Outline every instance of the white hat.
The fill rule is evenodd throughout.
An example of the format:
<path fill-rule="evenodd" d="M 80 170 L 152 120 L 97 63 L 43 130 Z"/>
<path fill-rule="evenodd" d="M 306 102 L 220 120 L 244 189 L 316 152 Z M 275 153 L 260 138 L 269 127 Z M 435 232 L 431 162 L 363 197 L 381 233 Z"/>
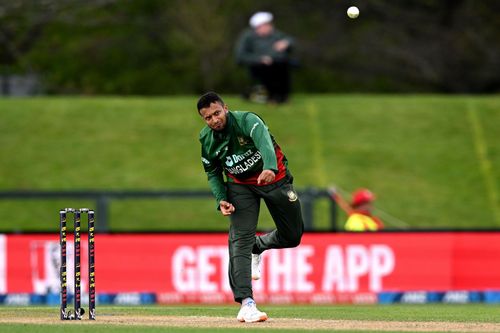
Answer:
<path fill-rule="evenodd" d="M 252 28 L 255 28 L 263 24 L 268 23 L 273 21 L 273 14 L 269 12 L 257 12 L 250 18 L 249 23 Z"/>

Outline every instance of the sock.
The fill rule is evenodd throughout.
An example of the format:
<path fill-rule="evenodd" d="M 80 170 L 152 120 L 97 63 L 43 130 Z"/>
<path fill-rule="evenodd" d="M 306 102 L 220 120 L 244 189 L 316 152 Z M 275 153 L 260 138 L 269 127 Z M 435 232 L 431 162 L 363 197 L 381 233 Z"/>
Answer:
<path fill-rule="evenodd" d="M 253 302 L 254 300 L 250 297 L 248 297 L 242 300 L 242 306 L 244 306 L 248 304 L 249 302 Z"/>
<path fill-rule="evenodd" d="M 256 243 L 255 243 L 252 249 L 252 254 L 260 254 L 262 253 L 258 247 Z"/>

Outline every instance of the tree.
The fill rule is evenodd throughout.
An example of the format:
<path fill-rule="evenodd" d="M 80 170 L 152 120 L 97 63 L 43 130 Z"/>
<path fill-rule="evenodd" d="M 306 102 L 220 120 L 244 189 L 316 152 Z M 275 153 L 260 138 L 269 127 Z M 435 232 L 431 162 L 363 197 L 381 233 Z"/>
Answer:
<path fill-rule="evenodd" d="M 347 18 L 345 2 L 322 0 L 299 1 L 295 0 L 266 1 L 262 0 L 147 0 L 19 0 L 0 3 L 0 68 L 2 73 L 39 73 L 48 93 L 117 94 L 162 94 L 195 93 L 208 90 L 239 92 L 246 73 L 235 65 L 232 49 L 240 31 L 248 26 L 248 18 L 257 10 L 268 10 L 274 12 L 276 26 L 297 38 L 296 54 L 301 64 L 294 74 L 294 90 L 308 92 L 354 91 L 463 92 L 497 92 L 500 88 L 500 43 L 499 2 L 494 0 L 475 1 L 471 0 L 408 0 L 395 2 L 390 0 L 359 0 L 357 4 L 361 11 L 360 17 L 354 20 Z"/>

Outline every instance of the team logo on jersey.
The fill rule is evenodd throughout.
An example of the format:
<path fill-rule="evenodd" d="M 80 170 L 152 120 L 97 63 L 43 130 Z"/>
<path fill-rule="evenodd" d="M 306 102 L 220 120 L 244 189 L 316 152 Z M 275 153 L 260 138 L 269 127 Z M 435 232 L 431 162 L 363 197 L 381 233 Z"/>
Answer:
<path fill-rule="evenodd" d="M 297 200 L 298 198 L 297 194 L 292 190 L 289 190 L 287 193 L 287 195 L 289 199 L 290 202 L 293 202 Z"/>
<path fill-rule="evenodd" d="M 249 143 L 249 140 L 245 139 L 247 138 L 242 137 L 238 137 L 239 144 L 242 146 L 243 146 Z"/>

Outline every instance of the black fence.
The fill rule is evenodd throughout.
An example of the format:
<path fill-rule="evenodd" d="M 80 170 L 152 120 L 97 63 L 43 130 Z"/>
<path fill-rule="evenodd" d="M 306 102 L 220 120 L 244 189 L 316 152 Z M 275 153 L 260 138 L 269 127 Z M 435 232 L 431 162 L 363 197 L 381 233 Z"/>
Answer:
<path fill-rule="evenodd" d="M 168 199 L 188 199 L 211 198 L 213 194 L 209 191 L 199 190 L 180 191 L 174 190 L 170 191 L 166 190 L 157 191 L 153 190 L 131 191 L 86 190 L 71 191 L 16 190 L 18 191 L 4 191 L 0 192 L 0 199 L 9 200 L 44 199 L 81 199 L 94 200 L 96 203 L 95 209 L 99 219 L 99 222 L 96 227 L 98 231 L 104 232 L 109 230 L 109 206 L 111 202 L 115 200 L 132 199 L 159 198 Z M 331 198 L 325 189 L 308 188 L 298 191 L 302 206 L 302 212 L 306 231 L 311 231 L 315 230 L 314 223 L 314 204 L 317 199 Z M 334 200 L 330 200 L 330 231 L 337 231 L 337 206 Z"/>

